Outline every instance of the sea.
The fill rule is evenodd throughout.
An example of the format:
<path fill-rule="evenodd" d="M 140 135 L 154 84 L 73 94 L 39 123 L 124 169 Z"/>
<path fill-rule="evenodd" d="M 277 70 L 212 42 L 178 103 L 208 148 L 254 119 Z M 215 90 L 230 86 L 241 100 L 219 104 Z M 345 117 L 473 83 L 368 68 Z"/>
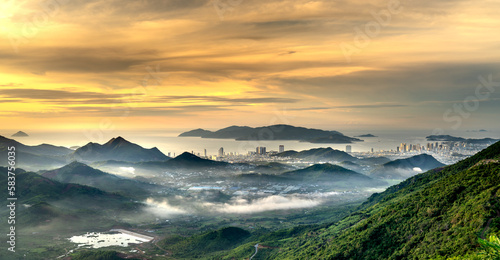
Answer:
<path fill-rule="evenodd" d="M 178 137 L 179 134 L 190 129 L 162 130 L 120 131 L 116 130 L 102 131 L 97 130 L 57 131 L 33 131 L 22 129 L 30 136 L 26 137 L 10 137 L 15 131 L 0 131 L 0 135 L 14 139 L 26 145 L 38 145 L 44 143 L 67 147 L 79 147 L 91 142 L 103 144 L 113 137 L 121 136 L 129 141 L 140 145 L 145 148 L 156 147 L 166 155 L 175 156 L 185 152 L 192 152 L 196 154 L 204 155 L 206 149 L 207 155 L 217 155 L 220 148 L 223 148 L 226 154 L 246 154 L 250 151 L 255 151 L 256 147 L 266 147 L 267 151 L 278 151 L 280 145 L 284 145 L 285 150 L 294 150 L 298 151 L 316 148 L 330 147 L 334 149 L 345 151 L 347 145 L 351 146 L 353 152 L 368 152 L 372 150 L 377 151 L 387 151 L 394 150 L 402 143 L 426 145 L 426 136 L 437 133 L 432 130 L 385 130 L 369 131 L 351 130 L 339 131 L 350 137 L 366 134 L 372 134 L 377 137 L 361 138 L 364 142 L 356 142 L 351 144 L 317 144 L 295 141 L 237 141 L 230 139 L 210 139 L 195 137 Z M 459 130 L 455 131 L 441 132 L 441 134 L 448 134 L 454 136 L 468 138 L 488 138 L 500 139 L 500 131 Z"/>

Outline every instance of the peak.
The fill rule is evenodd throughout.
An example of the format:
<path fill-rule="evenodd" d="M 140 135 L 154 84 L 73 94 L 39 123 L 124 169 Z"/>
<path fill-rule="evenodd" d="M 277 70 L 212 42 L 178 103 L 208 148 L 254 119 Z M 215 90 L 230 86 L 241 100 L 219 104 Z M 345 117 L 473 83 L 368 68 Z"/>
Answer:
<path fill-rule="evenodd" d="M 67 165 L 63 167 L 75 167 L 84 166 L 89 167 L 89 166 L 83 163 L 79 162 L 75 160 L 76 161 L 73 161 Z"/>
<path fill-rule="evenodd" d="M 175 158 L 176 159 L 200 159 L 199 157 L 193 154 L 188 152 L 185 152 Z"/>
<path fill-rule="evenodd" d="M 18 131 L 18 132 L 12 135 L 12 137 L 27 137 L 30 136 L 26 133 L 22 131 Z"/>
<path fill-rule="evenodd" d="M 130 142 L 123 138 L 124 137 L 119 136 L 118 137 L 110 139 L 105 145 L 111 145 L 109 144 L 114 145 L 122 144 L 126 143 L 129 144 Z"/>

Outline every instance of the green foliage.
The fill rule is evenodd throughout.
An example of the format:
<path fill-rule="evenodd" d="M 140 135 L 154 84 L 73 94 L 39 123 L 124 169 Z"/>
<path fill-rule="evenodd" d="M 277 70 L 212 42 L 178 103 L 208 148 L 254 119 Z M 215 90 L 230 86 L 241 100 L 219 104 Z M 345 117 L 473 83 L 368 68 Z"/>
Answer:
<path fill-rule="evenodd" d="M 126 259 L 133 260 L 135 259 L 128 258 L 124 258 L 120 257 L 118 252 L 114 251 L 82 251 L 71 255 L 71 259 L 74 260 L 122 260 Z"/>
<path fill-rule="evenodd" d="M 228 227 L 213 231 L 212 231 L 190 237 L 171 236 L 159 242 L 157 245 L 172 252 L 174 256 L 185 257 L 200 257 L 213 252 L 231 249 L 244 242 L 250 235 L 249 231 L 234 227 Z"/>
<path fill-rule="evenodd" d="M 500 259 L 500 240 L 497 236 L 493 235 L 489 236 L 489 240 L 479 239 L 479 243 L 482 247 L 484 251 L 479 253 L 478 255 L 484 257 L 483 259 L 492 259 L 496 260 Z"/>

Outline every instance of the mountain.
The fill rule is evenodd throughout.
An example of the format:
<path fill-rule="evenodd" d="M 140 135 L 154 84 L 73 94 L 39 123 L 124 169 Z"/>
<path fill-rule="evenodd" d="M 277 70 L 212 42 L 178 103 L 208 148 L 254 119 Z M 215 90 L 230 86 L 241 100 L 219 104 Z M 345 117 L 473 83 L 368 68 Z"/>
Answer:
<path fill-rule="evenodd" d="M 345 136 L 339 132 L 335 131 L 328 131 L 316 129 L 312 129 L 280 124 L 282 125 L 276 125 L 254 128 L 246 126 L 231 126 L 214 132 L 202 129 L 192 130 L 179 135 L 180 137 L 191 136 L 206 138 L 230 139 L 241 140 L 293 140 L 309 142 L 314 142 L 327 141 L 330 143 L 349 143 L 362 140 Z"/>
<path fill-rule="evenodd" d="M 474 156 L 444 168 L 434 169 L 410 178 L 397 185 L 391 187 L 382 193 L 372 195 L 359 209 L 340 221 L 321 226 L 312 227 L 300 233 L 280 240 L 260 241 L 255 242 L 279 246 L 279 248 L 267 253 L 270 259 L 442 259 L 479 259 L 470 257 L 481 251 L 477 238 L 500 233 L 500 204 L 498 200 L 500 193 L 500 141 Z M 224 258 L 239 257 L 237 253 L 244 249 L 238 248 Z"/>
<path fill-rule="evenodd" d="M 471 144 L 491 144 L 496 142 L 500 140 L 496 139 L 489 138 L 475 139 L 468 139 L 460 137 L 456 137 L 448 135 L 432 135 L 426 137 L 427 141 L 443 141 L 448 142 L 446 141 L 455 142 L 463 142 Z"/>
<path fill-rule="evenodd" d="M 351 187 L 360 186 L 380 186 L 387 183 L 377 180 L 375 180 L 369 177 L 359 173 L 347 169 L 339 166 L 326 163 L 324 164 L 316 164 L 303 169 L 287 172 L 279 175 L 279 177 L 302 182 L 315 182 L 323 184 L 336 183 L 343 183 L 347 186 Z"/>
<path fill-rule="evenodd" d="M 12 137 L 29 137 L 29 135 L 22 131 L 19 131 L 14 134 L 10 136 Z"/>
<path fill-rule="evenodd" d="M 90 186 L 109 192 L 119 192 L 134 197 L 143 197 L 148 195 L 152 191 L 158 189 L 156 186 L 134 180 L 122 178 L 115 175 L 109 174 L 93 168 L 82 163 L 75 161 L 61 168 L 44 172 L 41 176 L 64 183 L 72 183 Z"/>
<path fill-rule="evenodd" d="M 201 158 L 195 155 L 188 152 L 184 152 L 184 153 L 163 163 L 161 163 L 164 167 L 169 168 L 191 169 L 208 168 L 221 167 L 225 167 L 229 165 L 228 163 L 215 161 Z"/>
<path fill-rule="evenodd" d="M 213 133 L 213 132 L 199 128 L 199 129 L 192 130 L 187 132 L 185 132 L 179 135 L 181 137 L 199 137 Z"/>
<path fill-rule="evenodd" d="M 17 165 L 28 170 L 36 170 L 45 169 L 63 166 L 67 161 L 65 157 L 74 152 L 68 148 L 44 144 L 33 146 L 29 146 L 8 138 L 0 136 L 0 153 L 6 155 L 8 151 L 8 147 L 14 146 L 16 154 L 16 165 Z M 0 156 L 0 165 L 8 165 L 7 156 Z"/>
<path fill-rule="evenodd" d="M 17 199 L 16 204 L 25 206 L 20 206 L 16 209 L 18 217 L 20 230 L 28 226 L 42 225 L 56 221 L 60 221 L 67 224 L 58 228 L 67 228 L 75 230 L 79 225 L 88 225 L 88 227 L 96 227 L 98 223 L 113 223 L 112 216 L 120 216 L 122 213 L 127 214 L 131 211 L 141 208 L 142 204 L 135 203 L 129 198 L 115 194 L 108 193 L 96 188 L 75 184 L 69 184 L 63 183 L 49 179 L 32 172 L 22 172 L 16 174 L 16 194 Z M 0 185 L 7 187 L 7 177 L 0 179 Z M 6 207 L 0 210 L 0 217 L 4 217 L 8 212 Z M 3 193 L 1 198 L 6 201 L 7 193 Z"/>
<path fill-rule="evenodd" d="M 282 157 L 287 157 L 306 160 L 311 161 L 333 161 L 337 162 L 348 161 L 355 161 L 358 159 L 345 152 L 333 149 L 329 147 L 327 148 L 318 148 L 314 149 L 306 150 L 299 152 L 291 150 L 290 151 L 286 151 L 282 153 L 279 153 L 275 156 Z"/>
<path fill-rule="evenodd" d="M 170 159 L 170 158 L 166 156 L 155 147 L 150 149 L 146 149 L 136 144 L 130 142 L 121 137 L 113 138 L 103 145 L 91 142 L 86 145 L 75 150 L 72 156 L 75 160 L 82 161 L 100 161 L 113 160 L 133 162 L 150 161 L 164 161 Z"/>
<path fill-rule="evenodd" d="M 347 187 L 352 188 L 360 186 L 366 187 L 381 186 L 388 184 L 379 180 L 375 180 L 369 177 L 354 171 L 335 165 L 326 163 L 324 164 L 316 164 L 302 169 L 276 174 L 248 173 L 233 176 L 233 179 L 243 182 L 248 183 L 266 184 L 273 183 L 308 184 L 313 184 L 330 187 Z"/>
<path fill-rule="evenodd" d="M 371 175 L 383 178 L 394 179 L 405 179 L 418 173 L 423 171 L 427 171 L 432 169 L 445 166 L 445 165 L 438 161 L 432 156 L 427 154 L 421 154 L 408 158 L 404 159 L 400 159 L 388 162 L 378 167 L 373 171 Z"/>
<path fill-rule="evenodd" d="M 56 146 L 47 144 L 43 144 L 32 146 L 25 145 L 12 139 L 7 138 L 0 135 L 0 148 L 5 148 L 9 146 L 16 146 L 16 151 L 26 153 L 43 156 L 62 156 L 67 155 L 73 152 L 73 150 L 60 146 Z"/>

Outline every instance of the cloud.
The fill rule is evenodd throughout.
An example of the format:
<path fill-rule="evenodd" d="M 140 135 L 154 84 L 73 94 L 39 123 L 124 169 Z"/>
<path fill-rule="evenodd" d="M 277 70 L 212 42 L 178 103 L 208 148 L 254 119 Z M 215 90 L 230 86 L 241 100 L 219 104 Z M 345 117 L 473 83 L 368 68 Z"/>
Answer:
<path fill-rule="evenodd" d="M 186 210 L 179 207 L 170 205 L 169 201 L 165 199 L 161 201 L 158 201 L 152 198 L 148 198 L 145 202 L 146 206 L 146 211 L 157 216 L 162 217 L 169 217 L 178 215 L 187 214 Z"/>
<path fill-rule="evenodd" d="M 228 203 L 221 204 L 205 203 L 205 206 L 209 207 L 212 210 L 221 213 L 248 214 L 257 213 L 266 211 L 279 210 L 283 210 L 305 208 L 309 208 L 317 206 L 322 202 L 318 200 L 306 199 L 295 197 L 288 197 L 277 195 L 273 195 L 268 197 L 257 199 L 251 201 L 246 199 L 240 198 L 235 199 Z"/>
<path fill-rule="evenodd" d="M 213 96 L 196 96 L 193 95 L 189 96 L 164 96 L 156 98 L 156 100 L 161 101 L 178 101 L 201 102 L 216 102 L 237 103 L 295 103 L 299 101 L 299 99 L 287 98 L 266 97 L 250 98 L 232 98 Z"/>
<path fill-rule="evenodd" d="M 123 97 L 123 95 L 84 91 L 78 91 L 56 90 L 45 89 L 23 88 L 12 88 L 8 89 L 0 89 L 0 95 L 7 97 L 14 98 L 30 99 L 49 100 L 79 99 L 83 99 L 87 100 L 92 99 L 102 99 L 103 95 L 108 101 L 111 99 L 118 99 Z"/>

